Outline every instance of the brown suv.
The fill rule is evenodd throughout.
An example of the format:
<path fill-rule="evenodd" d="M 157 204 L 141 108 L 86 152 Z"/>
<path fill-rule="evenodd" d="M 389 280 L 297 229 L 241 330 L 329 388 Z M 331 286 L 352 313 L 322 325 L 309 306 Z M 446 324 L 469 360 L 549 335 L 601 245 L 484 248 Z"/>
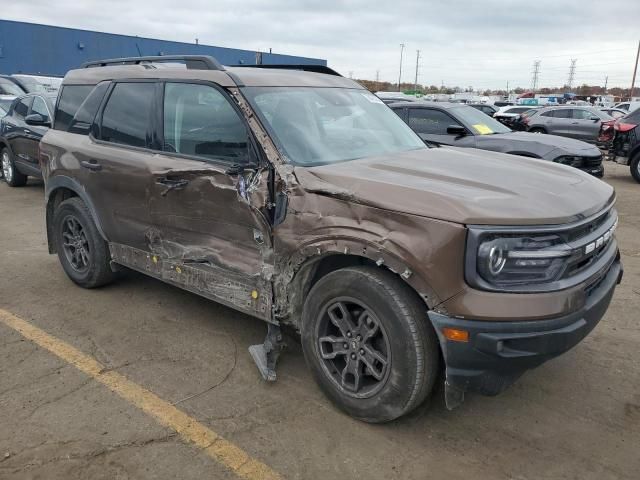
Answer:
<path fill-rule="evenodd" d="M 430 393 L 444 362 L 446 403 L 451 409 L 460 403 L 466 390 L 497 395 L 527 370 L 571 348 L 592 330 L 605 313 L 622 272 L 614 233 L 617 221 L 612 187 L 570 167 L 474 149 L 429 148 L 383 102 L 356 83 L 335 74 L 282 69 L 223 67 L 210 57 L 165 57 L 109 60 L 90 64 L 66 74 L 57 102 L 53 127 L 43 138 L 40 152 L 46 186 L 48 244 L 73 282 L 88 289 L 109 283 L 125 266 L 265 320 L 270 325 L 265 343 L 249 348 L 265 379 L 275 379 L 275 362 L 282 346 L 281 324 L 299 329 L 306 361 L 326 394 L 341 408 L 358 419 L 374 422 L 388 421 L 411 411 Z"/>

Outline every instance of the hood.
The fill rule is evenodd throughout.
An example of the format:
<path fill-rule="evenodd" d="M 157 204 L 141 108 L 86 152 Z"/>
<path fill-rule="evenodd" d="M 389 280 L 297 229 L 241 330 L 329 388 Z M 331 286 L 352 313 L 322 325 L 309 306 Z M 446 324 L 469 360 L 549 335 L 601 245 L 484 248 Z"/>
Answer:
<path fill-rule="evenodd" d="M 347 200 L 383 209 L 465 224 L 510 225 L 563 224 L 594 214 L 614 200 L 614 190 L 609 185 L 577 169 L 539 160 L 468 148 L 445 147 L 410 151 L 388 156 L 375 157 L 316 167 L 295 167 L 295 174 L 302 187 L 309 192 Z"/>
<path fill-rule="evenodd" d="M 547 135 L 524 132 L 511 132 L 491 135 L 480 135 L 476 136 L 478 147 L 483 148 L 483 144 L 489 144 L 497 142 L 503 147 L 502 151 L 531 153 L 543 158 L 550 160 L 562 155 L 589 156 L 597 156 L 601 155 L 600 150 L 595 146 L 580 140 L 554 135 Z"/>

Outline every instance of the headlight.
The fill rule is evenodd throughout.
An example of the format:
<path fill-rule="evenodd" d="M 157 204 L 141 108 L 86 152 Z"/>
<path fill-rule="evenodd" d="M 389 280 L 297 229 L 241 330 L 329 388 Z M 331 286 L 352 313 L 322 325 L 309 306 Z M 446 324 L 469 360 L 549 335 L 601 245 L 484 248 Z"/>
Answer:
<path fill-rule="evenodd" d="M 544 283 L 554 281 L 562 275 L 572 251 L 559 236 L 549 235 L 520 237 L 489 235 L 482 238 L 479 244 L 476 259 L 476 266 L 478 274 L 490 284 L 496 287 L 506 287 L 527 284 Z"/>
<path fill-rule="evenodd" d="M 567 225 L 552 226 L 512 227 L 468 226 L 467 246 L 465 265 L 465 279 L 470 286 L 484 290 L 511 292 L 537 292 L 559 290 L 586 280 L 609 260 L 613 254 L 608 248 L 613 240 L 617 224 L 617 214 L 613 209 L 598 218 Z"/>

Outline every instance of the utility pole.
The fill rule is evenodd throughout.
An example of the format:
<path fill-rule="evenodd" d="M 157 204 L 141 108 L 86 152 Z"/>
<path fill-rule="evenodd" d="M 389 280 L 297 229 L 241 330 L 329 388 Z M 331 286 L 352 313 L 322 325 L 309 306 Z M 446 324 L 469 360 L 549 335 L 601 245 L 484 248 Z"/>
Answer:
<path fill-rule="evenodd" d="M 400 65 L 399 70 L 398 87 L 398 91 L 400 91 L 401 80 L 402 70 L 403 57 L 403 53 L 405 46 L 404 42 L 400 44 L 401 49 L 400 54 Z"/>
<path fill-rule="evenodd" d="M 609 76 L 605 76 L 604 93 L 605 94 L 607 93 L 608 77 Z"/>
<path fill-rule="evenodd" d="M 419 64 L 420 54 L 420 50 L 417 50 L 416 59 L 415 81 L 414 84 L 414 92 L 417 91 L 418 77 Z"/>
<path fill-rule="evenodd" d="M 568 79 L 567 86 L 569 91 L 573 90 L 572 89 L 574 79 L 575 75 L 575 71 L 577 59 L 571 59 L 571 60 Z"/>
<path fill-rule="evenodd" d="M 631 87 L 630 94 L 630 99 L 633 98 L 634 91 L 635 85 L 636 75 L 638 67 L 638 62 L 640 55 L 640 42 L 639 40 L 638 47 L 633 74 Z"/>
<path fill-rule="evenodd" d="M 538 84 L 540 69 L 541 60 L 535 60 L 533 65 L 532 78 L 532 90 L 534 94 L 537 88 Z"/>
<path fill-rule="evenodd" d="M 509 96 L 509 82 L 507 79 L 506 88 L 506 99 L 508 102 Z"/>

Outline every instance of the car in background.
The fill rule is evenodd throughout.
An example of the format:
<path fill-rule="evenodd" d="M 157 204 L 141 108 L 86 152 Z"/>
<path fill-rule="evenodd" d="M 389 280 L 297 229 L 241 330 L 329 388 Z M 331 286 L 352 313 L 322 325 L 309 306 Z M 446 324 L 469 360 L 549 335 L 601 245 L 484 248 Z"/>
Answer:
<path fill-rule="evenodd" d="M 532 115 L 536 112 L 537 108 L 532 108 L 522 113 L 515 118 L 511 124 L 510 128 L 515 131 L 527 131 L 527 125 L 528 117 Z"/>
<path fill-rule="evenodd" d="M 384 102 L 382 103 L 388 104 L 398 102 L 413 102 L 417 101 L 416 97 L 405 94 L 401 92 L 389 92 L 379 91 L 374 94 Z"/>
<path fill-rule="evenodd" d="M 42 178 L 39 162 L 39 142 L 51 125 L 52 117 L 56 96 L 51 94 L 27 94 L 15 99 L 11 105 L 7 114 L 0 121 L 0 157 L 2 176 L 7 184 L 13 187 L 17 187 L 25 185 L 29 176 Z"/>
<path fill-rule="evenodd" d="M 7 113 L 8 111 L 8 107 L 0 103 L 0 118 L 4 117 Z"/>
<path fill-rule="evenodd" d="M 624 117 L 617 119 L 613 126 L 614 132 L 614 138 L 610 145 L 610 153 L 618 164 L 629 165 L 632 176 L 636 181 L 640 183 L 640 109 L 636 109 Z"/>
<path fill-rule="evenodd" d="M 57 93 L 62 83 L 62 78 L 57 77 L 34 75 L 18 74 L 14 74 L 10 77 L 16 83 L 27 93 Z"/>
<path fill-rule="evenodd" d="M 508 127 L 512 126 L 519 116 L 520 114 L 537 107 L 531 106 L 514 105 L 502 107 L 495 113 L 493 117 L 498 121 Z"/>
<path fill-rule="evenodd" d="M 527 131 L 534 133 L 544 133 L 572 138 L 592 143 L 597 143 L 603 122 L 611 121 L 613 118 L 606 113 L 595 107 L 565 106 L 555 106 L 553 107 L 544 107 L 536 111 L 526 119 L 527 127 Z"/>
<path fill-rule="evenodd" d="M 538 135 L 526 132 L 514 132 L 499 122 L 474 108 L 464 105 L 445 102 L 418 102 L 409 104 L 398 103 L 389 105 L 427 144 L 475 148 L 545 160 L 574 167 L 598 177 L 603 176 L 602 154 L 598 148 L 585 142 L 559 137 Z"/>
<path fill-rule="evenodd" d="M 511 106 L 514 105 L 513 102 L 505 101 L 495 101 L 493 104 L 494 106 L 499 107 Z"/>
<path fill-rule="evenodd" d="M 622 102 L 615 105 L 616 110 L 617 109 L 623 110 L 626 112 L 632 112 L 640 108 L 640 102 L 636 101 L 629 101 L 627 102 Z"/>
<path fill-rule="evenodd" d="M 604 112 L 608 115 L 615 119 L 619 118 L 628 114 L 629 112 L 624 110 L 613 107 L 601 107 L 600 110 Z"/>
<path fill-rule="evenodd" d="M 0 96 L 9 96 L 13 98 L 28 93 L 10 77 L 5 75 L 0 75 Z"/>
<path fill-rule="evenodd" d="M 12 103 L 15 99 L 17 97 L 10 95 L 0 95 L 0 107 L 5 113 L 0 115 L 1 116 L 2 116 L 7 113 Z"/>
<path fill-rule="evenodd" d="M 489 104 L 471 103 L 467 104 L 467 105 L 477 109 L 478 110 L 490 116 L 493 116 L 499 109 L 500 108 Z"/>

